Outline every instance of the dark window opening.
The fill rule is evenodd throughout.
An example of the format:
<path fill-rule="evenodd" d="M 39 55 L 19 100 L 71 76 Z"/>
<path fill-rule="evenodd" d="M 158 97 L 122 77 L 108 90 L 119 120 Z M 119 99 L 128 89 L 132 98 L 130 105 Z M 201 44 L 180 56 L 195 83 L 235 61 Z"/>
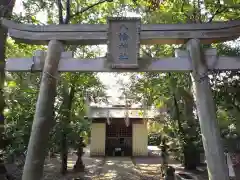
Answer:
<path fill-rule="evenodd" d="M 124 138 L 120 138 L 120 143 L 121 145 L 124 144 Z"/>

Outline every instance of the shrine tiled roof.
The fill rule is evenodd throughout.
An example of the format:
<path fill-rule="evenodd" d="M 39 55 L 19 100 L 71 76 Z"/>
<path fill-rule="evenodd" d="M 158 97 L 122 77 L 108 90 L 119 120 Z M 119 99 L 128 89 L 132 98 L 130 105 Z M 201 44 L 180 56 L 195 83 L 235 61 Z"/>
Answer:
<path fill-rule="evenodd" d="M 155 110 L 145 110 L 145 116 L 144 113 L 144 109 L 142 108 L 128 108 L 128 110 L 126 108 L 122 107 L 98 107 L 94 106 L 96 107 L 90 107 L 89 110 L 89 117 L 92 118 L 103 118 L 107 117 L 116 118 L 122 118 L 126 117 L 126 112 L 128 111 L 128 114 L 129 118 L 153 118 L 159 114 L 160 113 Z"/>

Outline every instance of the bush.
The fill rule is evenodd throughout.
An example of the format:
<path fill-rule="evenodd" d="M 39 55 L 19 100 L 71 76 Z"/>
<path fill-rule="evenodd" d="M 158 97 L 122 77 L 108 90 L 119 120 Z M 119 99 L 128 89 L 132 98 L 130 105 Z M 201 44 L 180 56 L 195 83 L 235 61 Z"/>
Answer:
<path fill-rule="evenodd" d="M 157 146 L 159 146 L 161 143 L 161 134 L 159 133 L 149 133 L 148 136 L 148 145 Z"/>

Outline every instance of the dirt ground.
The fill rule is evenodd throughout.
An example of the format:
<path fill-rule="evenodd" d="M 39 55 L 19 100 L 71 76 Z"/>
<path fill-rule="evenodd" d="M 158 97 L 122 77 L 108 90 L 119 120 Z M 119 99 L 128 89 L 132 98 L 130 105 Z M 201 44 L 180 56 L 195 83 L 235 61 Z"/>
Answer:
<path fill-rule="evenodd" d="M 63 177 L 59 173 L 60 165 L 60 161 L 57 159 L 52 159 L 48 162 L 46 161 L 45 169 L 44 174 L 44 179 L 47 180 L 53 179 L 68 180 L 72 180 L 75 178 L 89 179 L 96 180 L 127 180 L 125 179 L 134 180 L 160 180 L 160 167 L 161 161 L 160 157 L 154 156 L 156 157 L 137 157 L 133 158 L 129 157 L 119 157 L 93 158 L 89 156 L 89 153 L 86 153 L 83 158 L 86 168 L 85 172 L 76 174 L 71 172 L 71 170 L 75 162 L 76 158 L 74 154 L 69 156 L 68 166 L 69 170 L 69 174 Z M 176 161 L 171 160 L 170 165 L 176 169 L 176 172 L 185 172 L 181 165 Z M 207 177 L 205 173 L 201 173 L 199 172 L 186 172 L 192 175 L 194 175 L 200 180 L 207 180 Z"/>
<path fill-rule="evenodd" d="M 89 149 L 87 147 L 85 150 L 85 154 L 83 157 L 83 161 L 85 165 L 85 172 L 79 173 L 74 173 L 72 170 L 76 160 L 77 156 L 73 153 L 69 154 L 68 164 L 68 168 L 69 172 L 66 176 L 62 176 L 59 172 L 61 163 L 60 162 L 60 158 L 56 158 L 46 159 L 45 163 L 44 172 L 44 180 L 82 180 L 80 179 L 89 180 L 127 180 L 125 179 L 134 180 L 160 180 L 160 168 L 161 160 L 159 156 L 155 152 L 155 156 L 145 157 L 137 157 L 133 158 L 129 157 L 105 157 L 107 158 L 99 157 L 90 157 Z M 206 180 L 208 179 L 205 166 L 202 171 L 186 172 L 198 178 L 198 180 Z M 174 160 L 170 160 L 169 165 L 173 166 L 176 170 L 176 172 L 185 172 L 181 164 Z M 235 171 L 237 176 L 236 180 L 240 180 L 240 166 L 235 169 Z M 21 172 L 18 170 L 12 169 L 16 174 L 18 173 L 19 180 L 21 180 Z"/>
<path fill-rule="evenodd" d="M 83 159 L 85 163 L 86 167 L 85 173 L 81 173 L 75 174 L 70 171 L 68 175 L 63 177 L 59 173 L 59 161 L 53 161 L 52 160 L 50 164 L 46 164 L 45 168 L 44 177 L 45 180 L 55 179 L 66 180 L 73 180 L 74 178 L 78 178 L 96 180 L 127 180 L 125 179 L 134 180 L 160 180 L 160 162 L 161 164 L 160 158 L 156 157 L 140 157 L 136 158 L 126 157 L 107 157 L 104 159 L 99 159 L 88 157 Z M 181 167 L 179 163 L 175 162 L 171 165 L 176 168 L 177 172 L 185 171 Z M 74 163 L 70 158 L 69 163 L 69 170 L 71 170 Z M 199 180 L 207 180 L 205 179 L 199 178 Z M 188 173 L 192 174 L 191 172 Z"/>
<path fill-rule="evenodd" d="M 70 153 L 68 159 L 68 173 L 66 176 L 62 176 L 59 172 L 61 163 L 60 158 L 48 159 L 46 160 L 44 170 L 44 180 L 56 180 L 54 179 L 63 180 L 72 180 L 77 179 L 75 180 L 82 179 L 92 179 L 96 176 L 98 176 L 105 162 L 105 159 L 101 157 L 90 157 L 90 153 L 88 148 L 86 148 L 85 151 L 85 153 L 83 157 L 83 162 L 85 165 L 85 172 L 77 173 L 73 172 L 72 170 L 77 158 L 77 157 L 74 153 Z"/>

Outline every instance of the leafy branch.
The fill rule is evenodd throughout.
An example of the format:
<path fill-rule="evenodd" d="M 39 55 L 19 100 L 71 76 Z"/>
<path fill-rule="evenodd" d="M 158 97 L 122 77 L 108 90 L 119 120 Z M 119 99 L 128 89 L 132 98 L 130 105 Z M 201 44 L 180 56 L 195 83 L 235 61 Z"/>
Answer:
<path fill-rule="evenodd" d="M 190 20 L 192 18 L 186 13 L 184 13 L 184 7 L 186 3 L 186 1 L 184 0 L 182 3 L 181 8 L 181 12 L 186 16 L 187 20 Z"/>
<path fill-rule="evenodd" d="M 213 13 L 211 17 L 208 22 L 208 23 L 212 22 L 215 17 L 220 14 L 224 12 L 226 12 L 230 10 L 230 9 L 234 9 L 239 10 L 240 9 L 240 5 L 238 4 L 230 6 L 227 6 L 220 4 L 215 5 L 219 8 L 216 10 L 214 14 Z"/>
<path fill-rule="evenodd" d="M 83 13 L 96 6 L 102 4 L 106 2 L 113 2 L 113 0 L 101 0 L 84 8 L 83 8 L 79 11 L 74 14 L 71 15 L 70 10 L 70 4 L 69 0 L 67 2 L 68 11 L 67 9 L 67 15 L 64 23 L 67 24 L 68 24 L 71 19 Z"/>

